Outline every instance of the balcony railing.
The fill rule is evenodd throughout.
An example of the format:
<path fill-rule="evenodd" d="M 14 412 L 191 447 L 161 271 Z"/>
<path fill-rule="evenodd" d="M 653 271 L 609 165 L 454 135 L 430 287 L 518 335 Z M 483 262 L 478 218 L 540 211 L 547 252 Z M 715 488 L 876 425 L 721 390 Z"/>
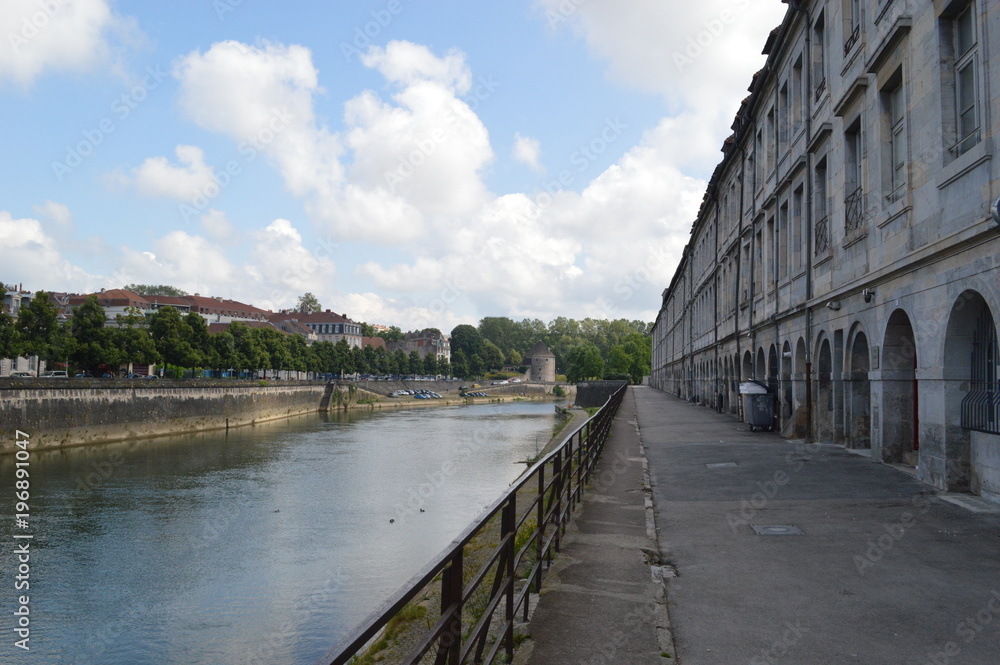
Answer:
<path fill-rule="evenodd" d="M 860 36 L 860 24 L 855 25 L 851 34 L 846 41 L 844 45 L 844 56 L 846 57 L 851 51 L 854 46 L 858 41 Z"/>
<path fill-rule="evenodd" d="M 814 236 L 815 256 L 821 256 L 826 254 L 829 250 L 830 245 L 829 222 L 829 217 L 825 216 L 816 223 Z"/>
<path fill-rule="evenodd" d="M 846 213 L 845 222 L 845 230 L 849 239 L 857 235 L 862 230 L 863 216 L 863 187 L 859 187 L 846 197 L 845 202 Z"/>
<path fill-rule="evenodd" d="M 815 101 L 818 103 L 826 89 L 827 82 L 825 77 L 816 85 L 815 94 Z"/>

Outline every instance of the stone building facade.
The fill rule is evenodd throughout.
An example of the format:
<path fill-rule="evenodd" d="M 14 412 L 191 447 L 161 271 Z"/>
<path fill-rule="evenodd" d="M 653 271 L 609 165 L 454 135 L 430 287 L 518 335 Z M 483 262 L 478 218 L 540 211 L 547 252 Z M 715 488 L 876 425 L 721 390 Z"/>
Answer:
<path fill-rule="evenodd" d="M 993 160 L 1000 124 L 1000 4 L 989 0 L 790 0 L 786 16 L 765 42 L 766 65 L 754 77 L 709 184 L 678 269 L 665 292 L 653 332 L 653 387 L 739 413 L 739 381 L 756 378 L 777 394 L 776 421 L 783 435 L 871 450 L 872 459 L 915 466 L 918 477 L 940 489 L 973 492 L 1000 501 L 1000 373 L 997 338 L 1000 305 L 1000 217 L 995 209 L 1000 187 Z"/>

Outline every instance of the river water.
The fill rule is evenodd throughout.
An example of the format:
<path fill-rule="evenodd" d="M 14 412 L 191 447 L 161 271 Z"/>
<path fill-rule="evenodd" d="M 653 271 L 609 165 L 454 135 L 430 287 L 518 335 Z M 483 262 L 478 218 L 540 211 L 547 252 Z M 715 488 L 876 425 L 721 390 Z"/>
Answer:
<path fill-rule="evenodd" d="M 147 664 L 311 663 L 443 549 L 525 469 L 522 463 L 550 438 L 556 419 L 550 402 L 420 409 L 371 414 L 308 416 L 221 432 L 31 453 L 30 527 L 26 531 L 14 525 L 14 457 L 0 457 L 0 495 L 9 505 L 0 524 L 0 603 L 0 662 L 121 665 Z M 14 591 L 16 534 L 30 533 L 30 591 Z M 30 653 L 14 647 L 17 596 L 30 593 Z"/>

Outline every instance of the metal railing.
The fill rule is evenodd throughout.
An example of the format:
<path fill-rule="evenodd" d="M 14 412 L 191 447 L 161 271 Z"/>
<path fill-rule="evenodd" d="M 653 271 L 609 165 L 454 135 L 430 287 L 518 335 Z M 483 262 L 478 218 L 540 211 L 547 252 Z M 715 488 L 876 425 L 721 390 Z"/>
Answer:
<path fill-rule="evenodd" d="M 973 336 L 969 389 L 961 404 L 961 424 L 963 428 L 1000 435 L 1000 346 L 996 328 L 993 323 L 990 310 L 984 310 L 979 317 Z"/>
<path fill-rule="evenodd" d="M 830 247 L 829 224 L 829 216 L 825 216 L 816 223 L 814 236 L 815 256 L 820 256 L 827 253 Z"/>
<path fill-rule="evenodd" d="M 845 226 L 846 234 L 849 240 L 861 232 L 863 219 L 863 187 L 858 187 L 845 198 Z"/>
<path fill-rule="evenodd" d="M 513 656 L 515 622 L 519 614 L 528 621 L 530 593 L 540 593 L 543 574 L 551 565 L 553 553 L 560 550 L 561 539 L 596 465 L 627 387 L 623 386 L 612 395 L 596 414 L 571 432 L 557 448 L 540 459 L 449 546 L 319 660 L 316 665 L 343 665 L 362 658 L 372 643 L 407 606 L 419 601 L 426 605 L 433 596 L 435 581 L 440 583 L 440 616 L 409 650 L 409 655 L 399 662 L 409 665 L 425 662 L 444 665 L 492 663 L 502 651 L 508 663 Z M 489 557 L 473 570 L 468 560 L 473 540 L 476 552 L 489 551 Z"/>

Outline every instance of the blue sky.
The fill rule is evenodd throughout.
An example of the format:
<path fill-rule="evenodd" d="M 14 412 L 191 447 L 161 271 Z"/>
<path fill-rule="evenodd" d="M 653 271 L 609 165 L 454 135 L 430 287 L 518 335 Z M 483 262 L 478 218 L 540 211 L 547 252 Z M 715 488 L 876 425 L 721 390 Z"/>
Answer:
<path fill-rule="evenodd" d="M 87 292 L 131 283 L 169 283 L 193 293 L 229 297 L 274 309 L 291 307 L 308 290 L 326 307 L 360 320 L 409 328 L 475 323 L 484 316 L 654 319 L 735 111 L 763 57 L 759 50 L 786 8 L 777 0 L 711 0 L 701 3 L 648 0 L 512 0 L 502 3 L 403 0 L 351 1 L 179 0 L 168 4 L 103 0 L 6 0 L 0 7 L 0 117 L 7 128 L 0 152 L 0 281 L 35 289 Z"/>

